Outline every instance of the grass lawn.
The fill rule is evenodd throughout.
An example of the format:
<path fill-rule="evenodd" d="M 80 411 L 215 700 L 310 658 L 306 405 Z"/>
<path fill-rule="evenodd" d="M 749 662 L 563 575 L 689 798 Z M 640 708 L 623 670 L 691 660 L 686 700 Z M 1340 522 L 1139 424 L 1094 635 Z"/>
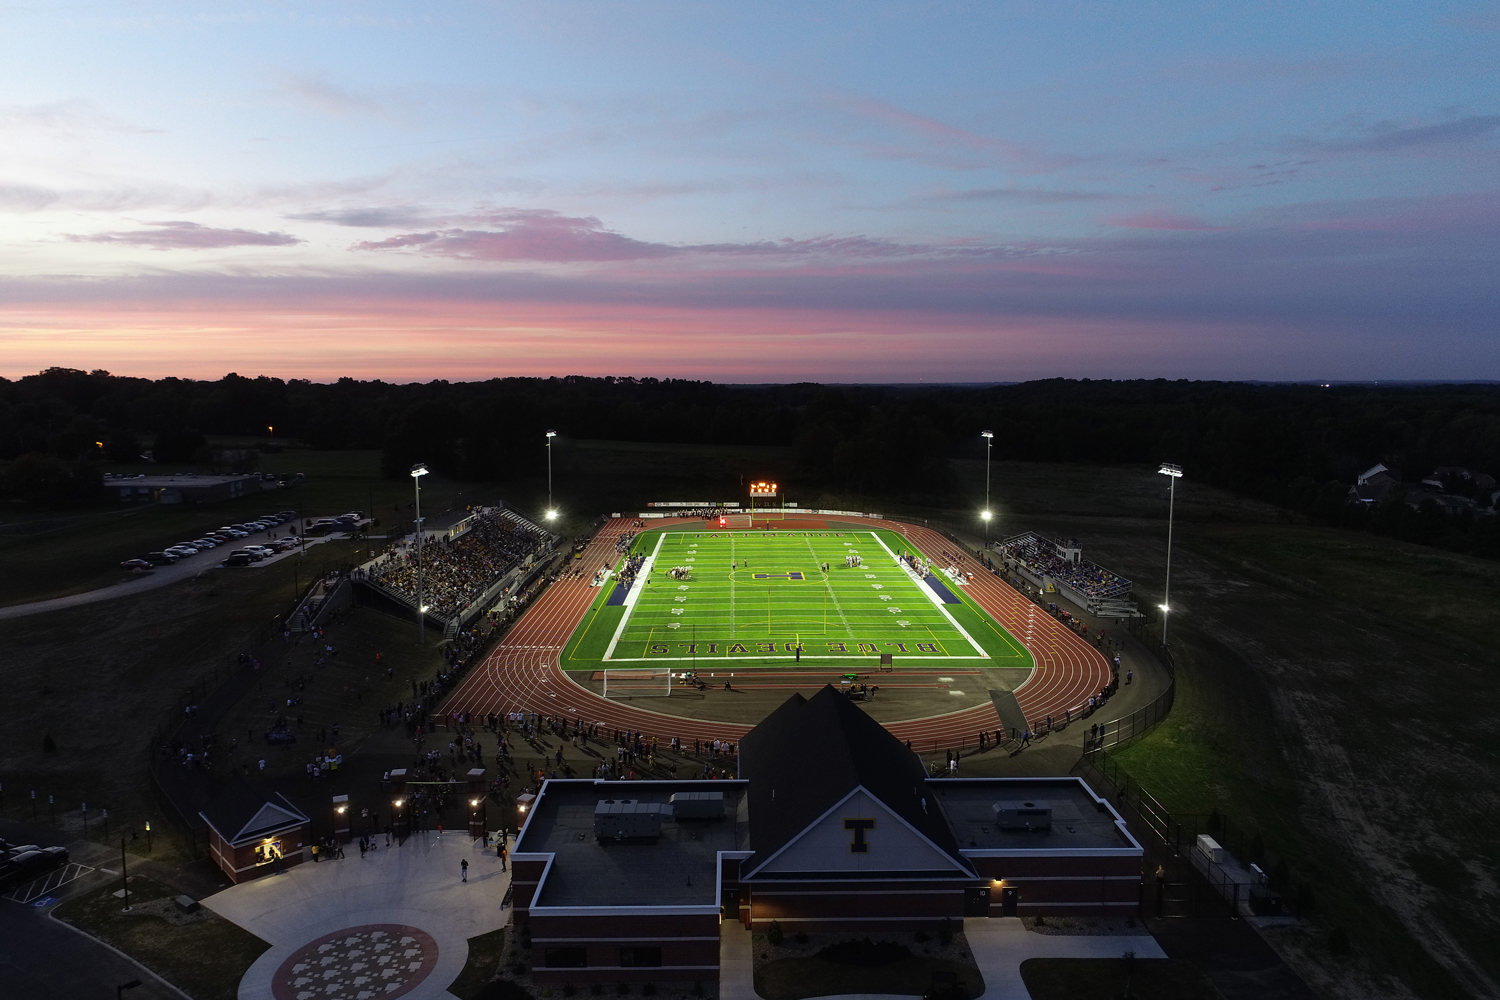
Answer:
<path fill-rule="evenodd" d="M 1319 991 L 1342 997 L 1378 995 L 1387 976 L 1425 997 L 1483 996 L 1485 979 L 1500 976 L 1500 906 L 1490 889 L 1500 865 L 1491 814 L 1500 789 L 1500 764 L 1492 706 L 1500 695 L 1500 658 L 1489 639 L 1500 625 L 1500 565 L 1358 533 L 1296 525 L 1179 523 L 1174 545 L 1173 596 L 1179 692 L 1175 710 L 1162 726 L 1114 759 L 1178 815 L 1217 811 L 1262 840 L 1272 869 L 1284 862 L 1292 880 L 1315 891 L 1316 917 L 1310 933 L 1282 936 L 1298 970 Z M 1136 580 L 1143 605 L 1155 598 L 1147 581 L 1159 580 L 1165 532 L 1071 518 L 1057 527 L 1079 538 L 1088 555 Z M 1347 956 L 1327 947 L 1331 928 L 1342 928 L 1354 946 Z"/>
<path fill-rule="evenodd" d="M 911 550 L 908 542 L 889 531 L 842 530 L 836 526 L 820 531 L 649 531 L 637 537 L 631 553 L 650 560 L 649 585 L 638 577 L 628 606 L 617 603 L 627 591 L 608 580 L 563 655 L 568 669 L 596 666 L 643 667 L 657 661 L 682 670 L 684 661 L 698 661 L 701 666 L 793 666 L 798 644 L 808 665 L 868 664 L 875 653 L 894 654 L 898 667 L 963 663 L 973 667 L 1031 669 L 1031 655 L 955 584 L 936 574 L 956 603 L 947 603 L 908 574 L 896 557 Z M 672 567 L 688 567 L 689 576 L 677 580 L 667 576 Z M 851 553 L 863 561 L 857 566 L 845 565 Z"/>
<path fill-rule="evenodd" d="M 807 956 L 772 957 L 769 961 L 757 961 L 754 973 L 755 991 L 766 1000 L 792 1000 L 841 994 L 870 994 L 925 995 L 934 987 L 934 975 L 954 977 L 958 996 L 966 1000 L 981 996 L 985 990 L 982 976 L 964 948 L 965 959 L 948 956 L 940 957 L 911 951 L 912 947 L 887 941 L 873 942 L 868 940 L 839 942 Z M 756 935 L 756 949 L 765 948 L 761 935 Z"/>
<path fill-rule="evenodd" d="M 1123 995 L 1128 977 L 1133 996 L 1143 1000 L 1218 1000 L 1222 996 L 1203 973 L 1187 961 L 1164 959 L 1037 959 L 1022 961 L 1020 968 L 1023 981 L 1033 1000 L 1116 1000 Z"/>
<path fill-rule="evenodd" d="M 109 808 L 112 830 L 142 829 L 146 820 L 165 833 L 160 809 L 149 790 L 146 771 L 154 751 L 152 731 L 179 718 L 184 700 L 201 698 L 204 688 L 223 678 L 239 653 L 253 648 L 257 635 L 265 637 L 277 616 L 291 609 L 295 573 L 302 580 L 355 554 L 352 542 L 332 541 L 316 546 L 301 563 L 291 558 L 250 570 L 221 570 L 162 589 L 68 610 L 0 621 L 0 681 L 9 695 L 9 724 L 0 731 L 0 774 L 4 778 L 6 816 L 30 819 L 29 792 L 35 790 L 41 802 L 40 820 L 48 821 L 47 795 L 56 796 L 58 826 L 76 835 L 83 833 L 79 804 L 87 801 L 93 814 L 89 835 L 99 837 L 98 808 Z M 384 619 L 354 639 L 337 660 L 362 668 L 374 658 L 367 644 L 382 643 L 385 663 L 396 671 L 395 686 L 412 676 L 430 677 L 437 655 L 419 651 L 399 621 Z M 357 703 L 342 691 L 352 677 L 308 689 L 329 702 L 317 705 L 319 725 L 340 721 L 349 726 L 373 725 L 372 701 Z M 179 837 L 165 834 L 154 839 L 157 857 L 182 849 Z M 57 750 L 44 753 L 43 738 L 50 734 Z M 264 726 L 264 711 L 249 724 Z M 267 685 L 281 684 L 280 672 Z M 380 628 L 392 629 L 383 641 Z"/>
<path fill-rule="evenodd" d="M 271 945 L 201 906 L 191 913 L 182 913 L 173 901 L 177 892 L 145 876 L 130 877 L 131 913 L 122 912 L 123 900 L 114 895 L 120 885 L 114 880 L 80 897 L 66 901 L 55 909 L 54 915 L 131 956 L 197 1000 L 236 1000 L 239 982 L 250 966 Z"/>
<path fill-rule="evenodd" d="M 496 975 L 501 957 L 505 949 L 506 927 L 468 939 L 468 956 L 465 968 L 448 988 L 448 992 L 462 1000 L 477 1000 L 486 986 Z"/>

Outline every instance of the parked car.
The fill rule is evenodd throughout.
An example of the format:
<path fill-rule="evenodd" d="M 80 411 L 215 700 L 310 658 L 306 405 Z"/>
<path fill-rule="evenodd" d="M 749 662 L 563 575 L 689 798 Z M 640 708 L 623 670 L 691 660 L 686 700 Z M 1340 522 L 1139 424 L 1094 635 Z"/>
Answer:
<path fill-rule="evenodd" d="M 258 545 L 248 545 L 243 548 L 253 555 L 257 555 L 261 558 L 263 558 L 276 554 L 275 550 L 266 546 Z"/>
<path fill-rule="evenodd" d="M 135 558 L 125 560 L 121 564 L 121 568 L 125 570 L 134 572 L 147 571 L 152 569 L 152 563 L 145 559 Z"/>
<path fill-rule="evenodd" d="M 159 565 L 171 565 L 178 561 L 179 557 L 167 551 L 149 552 L 146 557 L 151 563 Z"/>
<path fill-rule="evenodd" d="M 167 550 L 169 551 L 180 551 L 190 555 L 195 554 L 199 551 L 192 543 L 186 542 L 176 543 Z"/>
<path fill-rule="evenodd" d="M 198 538 L 189 543 L 201 551 L 205 549 L 210 549 L 215 548 L 217 543 L 213 540 L 208 538 Z"/>
<path fill-rule="evenodd" d="M 47 873 L 68 863 L 69 857 L 67 850 L 61 847 L 46 847 L 13 854 L 0 862 L 0 886 L 8 888 Z"/>
<path fill-rule="evenodd" d="M 279 516 L 283 519 L 283 523 L 296 517 L 298 513 L 295 511 L 285 510 L 279 512 Z"/>
<path fill-rule="evenodd" d="M 225 561 L 225 566 L 245 566 L 249 565 L 253 562 L 253 558 L 249 553 L 241 551 L 237 551 L 230 554 Z"/>

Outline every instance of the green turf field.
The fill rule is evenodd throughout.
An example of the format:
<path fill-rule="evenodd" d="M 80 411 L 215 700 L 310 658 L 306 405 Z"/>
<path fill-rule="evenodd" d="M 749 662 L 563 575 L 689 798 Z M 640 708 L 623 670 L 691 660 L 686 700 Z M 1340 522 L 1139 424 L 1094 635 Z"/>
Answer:
<path fill-rule="evenodd" d="M 948 603 L 909 573 L 897 557 L 911 551 L 904 540 L 889 531 L 831 531 L 649 532 L 638 538 L 631 553 L 648 559 L 623 605 L 609 602 L 617 584 L 611 578 L 565 652 L 563 666 L 578 669 L 589 665 L 639 667 L 655 662 L 728 661 L 781 665 L 795 662 L 799 645 L 802 660 L 831 665 L 835 661 L 868 663 L 879 654 L 892 654 L 898 664 L 960 660 L 977 667 L 1032 667 L 1030 655 L 952 582 L 938 576 L 958 602 Z M 674 580 L 668 573 L 674 566 L 688 569 L 687 578 Z M 859 555 L 861 566 L 846 565 L 849 555 Z"/>

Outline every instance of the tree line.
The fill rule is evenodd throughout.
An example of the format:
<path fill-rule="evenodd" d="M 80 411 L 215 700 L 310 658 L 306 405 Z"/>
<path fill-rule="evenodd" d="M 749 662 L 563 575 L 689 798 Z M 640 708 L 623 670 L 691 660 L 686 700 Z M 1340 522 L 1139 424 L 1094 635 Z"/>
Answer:
<path fill-rule="evenodd" d="M 12 461 L 4 489 L 37 500 L 87 495 L 100 461 L 130 462 L 147 450 L 162 464 L 206 461 L 210 436 L 299 441 L 318 449 L 381 449 L 385 474 L 398 477 L 416 459 L 460 480 L 501 483 L 536 477 L 544 471 L 545 453 L 536 443 L 549 428 L 573 438 L 672 443 L 790 446 L 800 482 L 846 493 L 942 501 L 954 495 L 949 458 L 983 458 L 982 430 L 992 430 L 995 459 L 1122 464 L 1172 461 L 1191 469 L 1194 478 L 1273 503 L 1313 519 L 1496 556 L 1493 518 L 1453 518 L 1392 501 L 1373 510 L 1347 504 L 1346 489 L 1360 470 L 1381 461 L 1405 481 L 1417 481 L 1443 465 L 1500 475 L 1500 385 L 1320 385 L 1151 380 L 1114 381 L 1054 379 L 988 387 L 828 386 L 810 383 L 745 387 L 682 379 L 558 377 L 401 384 L 344 378 L 330 384 L 230 374 L 219 380 L 143 379 L 70 369 L 49 369 L 34 376 L 0 381 L 0 460 Z M 45 496 L 18 481 L 45 481 Z"/>

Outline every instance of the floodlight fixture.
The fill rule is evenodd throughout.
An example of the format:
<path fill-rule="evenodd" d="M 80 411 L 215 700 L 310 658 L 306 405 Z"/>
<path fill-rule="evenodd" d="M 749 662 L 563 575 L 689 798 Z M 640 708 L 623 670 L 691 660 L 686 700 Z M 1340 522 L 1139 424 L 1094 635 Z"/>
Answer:
<path fill-rule="evenodd" d="M 411 466 L 410 473 L 411 477 L 415 479 L 428 474 L 430 471 L 424 463 L 419 462 Z"/>
<path fill-rule="evenodd" d="M 557 509 L 549 509 L 545 515 L 547 520 L 550 521 L 555 520 L 557 513 Z"/>
<path fill-rule="evenodd" d="M 992 518 L 992 512 L 987 509 L 981 512 L 981 518 L 987 522 Z"/>
<path fill-rule="evenodd" d="M 1158 470 L 1158 474 L 1166 475 L 1175 479 L 1183 477 L 1183 470 L 1175 464 L 1163 463 Z"/>

